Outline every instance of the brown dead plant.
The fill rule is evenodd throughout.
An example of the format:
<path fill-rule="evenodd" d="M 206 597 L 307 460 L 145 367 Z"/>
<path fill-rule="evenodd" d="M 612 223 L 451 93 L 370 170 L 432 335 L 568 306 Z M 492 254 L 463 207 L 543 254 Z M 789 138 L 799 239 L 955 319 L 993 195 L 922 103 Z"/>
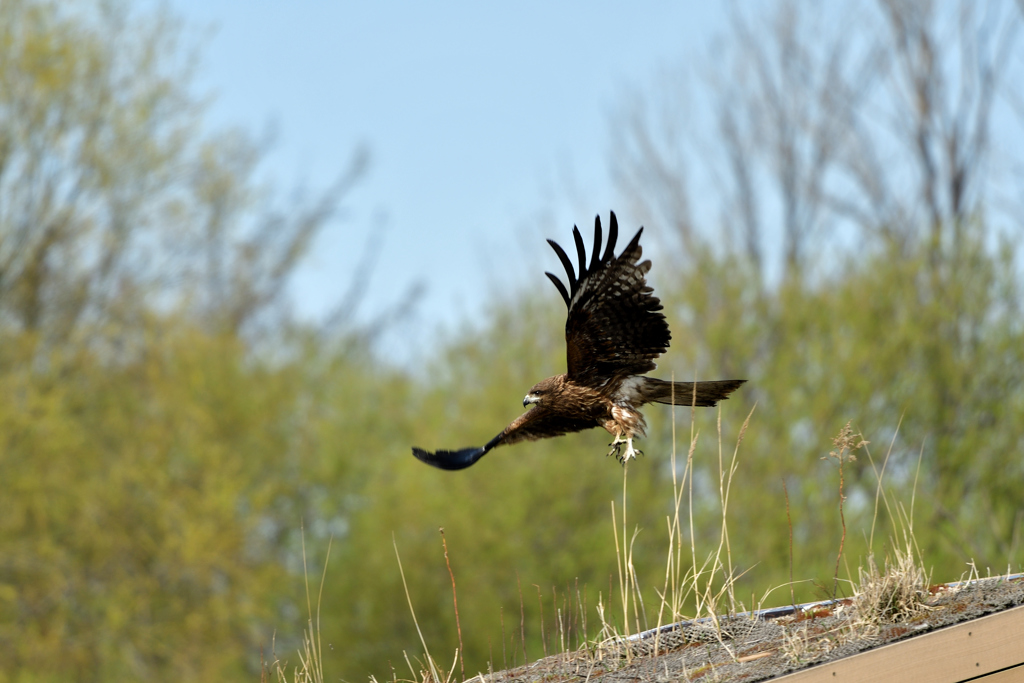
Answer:
<path fill-rule="evenodd" d="M 869 444 L 860 433 L 854 434 L 851 425 L 852 421 L 848 421 L 833 440 L 834 449 L 829 452 L 828 456 L 822 456 L 822 460 L 830 458 L 838 462 L 839 482 L 839 510 L 842 529 L 842 534 L 836 561 L 832 598 L 836 599 L 838 592 L 840 563 L 844 548 L 847 532 L 843 505 L 845 500 L 844 483 L 844 463 L 856 460 L 855 451 Z"/>

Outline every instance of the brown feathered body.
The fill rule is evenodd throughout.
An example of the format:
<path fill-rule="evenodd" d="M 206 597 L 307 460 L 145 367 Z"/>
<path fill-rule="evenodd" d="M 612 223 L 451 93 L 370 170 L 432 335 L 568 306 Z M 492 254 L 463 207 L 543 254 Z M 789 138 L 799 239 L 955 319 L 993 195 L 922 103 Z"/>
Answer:
<path fill-rule="evenodd" d="M 567 372 L 538 382 L 525 397 L 523 406 L 533 406 L 483 447 L 430 453 L 414 447 L 415 457 L 442 469 L 460 469 L 471 465 L 495 446 L 551 437 L 601 426 L 614 436 L 612 453 L 624 461 L 635 457 L 632 439 L 644 435 L 646 424 L 638 408 L 650 402 L 679 405 L 713 406 L 746 380 L 673 382 L 644 376 L 657 367 L 653 360 L 667 350 L 671 336 L 660 302 L 645 281 L 652 262 L 640 261 L 642 250 L 639 243 L 642 227 L 618 257 L 613 254 L 618 232 L 616 217 L 612 212 L 607 243 L 601 256 L 602 230 L 599 216 L 595 222 L 594 245 L 589 265 L 581 233 L 574 227 L 573 234 L 578 256 L 578 274 L 567 254 L 558 244 L 548 239 L 567 272 L 568 288 L 552 273 L 546 273 L 565 301 L 568 310 L 565 329 Z"/>
<path fill-rule="evenodd" d="M 524 398 L 524 405 L 534 404 L 542 412 L 534 416 L 530 410 L 508 426 L 503 433 L 502 443 L 508 444 L 524 440 L 534 440 L 551 436 L 545 428 L 528 429 L 531 423 L 536 423 L 539 428 L 548 421 L 568 427 L 564 433 L 600 426 L 622 442 L 646 435 L 646 421 L 638 408 L 652 402 L 673 405 L 703 407 L 713 406 L 746 380 L 735 380 L 692 382 L 673 382 L 642 376 L 619 373 L 597 388 L 573 381 L 566 373 L 550 377 L 536 384 Z M 546 414 L 547 419 L 537 419 Z"/>

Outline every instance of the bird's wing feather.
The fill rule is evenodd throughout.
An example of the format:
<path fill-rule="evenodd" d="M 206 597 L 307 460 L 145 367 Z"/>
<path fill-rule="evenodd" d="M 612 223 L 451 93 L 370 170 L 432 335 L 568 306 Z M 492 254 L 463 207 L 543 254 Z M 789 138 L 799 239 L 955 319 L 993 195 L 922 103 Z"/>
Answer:
<path fill-rule="evenodd" d="M 574 241 L 578 251 L 579 274 L 574 274 L 571 259 L 557 243 L 548 240 L 565 268 L 569 286 L 565 286 L 556 276 L 546 273 L 555 284 L 566 303 L 568 310 L 566 323 L 567 367 L 569 379 L 588 386 L 600 386 L 616 373 L 643 374 L 655 368 L 654 360 L 668 349 L 671 334 L 660 302 L 646 282 L 646 275 L 651 266 L 650 261 L 639 261 L 643 251 L 639 243 L 642 227 L 617 258 L 613 253 L 618 232 L 616 216 L 612 212 L 607 243 L 603 256 L 599 257 L 602 232 L 599 216 L 595 221 L 595 239 L 590 263 L 587 267 L 584 243 L 578 229 L 574 227 Z"/>
<path fill-rule="evenodd" d="M 589 429 L 595 426 L 595 422 L 591 419 L 574 418 L 554 413 L 543 405 L 538 405 L 528 410 L 507 426 L 499 436 L 501 444 L 510 444 L 526 440 L 537 440 Z"/>
<path fill-rule="evenodd" d="M 543 406 L 536 406 L 527 411 L 515 420 L 483 447 L 473 447 L 456 450 L 441 450 L 430 452 L 414 447 L 412 452 L 416 458 L 435 467 L 447 470 L 463 469 L 472 465 L 492 449 L 503 444 L 512 444 L 520 441 L 547 438 L 587 429 L 595 426 L 593 420 L 575 419 L 557 415 Z"/>

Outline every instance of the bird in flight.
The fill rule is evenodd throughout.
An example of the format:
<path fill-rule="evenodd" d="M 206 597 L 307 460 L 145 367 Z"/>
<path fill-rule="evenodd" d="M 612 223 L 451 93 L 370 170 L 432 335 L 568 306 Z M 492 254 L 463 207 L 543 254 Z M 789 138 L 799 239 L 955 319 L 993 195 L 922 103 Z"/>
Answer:
<path fill-rule="evenodd" d="M 660 303 L 644 278 L 652 266 L 649 260 L 640 262 L 642 226 L 618 257 L 613 254 L 619 232 L 614 211 L 610 218 L 608 239 L 601 256 L 602 230 L 600 215 L 595 220 L 594 243 L 589 265 L 582 236 L 574 225 L 573 235 L 578 255 L 578 275 L 566 253 L 555 241 L 548 240 L 566 270 L 568 288 L 553 273 L 547 273 L 568 307 L 565 330 L 567 373 L 547 378 L 533 386 L 522 402 L 524 406 L 533 406 L 482 447 L 430 452 L 413 447 L 414 456 L 425 463 L 448 471 L 468 468 L 496 446 L 557 436 L 601 426 L 614 436 L 609 455 L 614 455 L 624 464 L 638 454 L 632 439 L 644 436 L 646 423 L 638 408 L 648 403 L 701 406 L 714 406 L 747 380 L 675 382 L 644 376 L 657 367 L 653 360 L 668 350 L 671 334 Z"/>

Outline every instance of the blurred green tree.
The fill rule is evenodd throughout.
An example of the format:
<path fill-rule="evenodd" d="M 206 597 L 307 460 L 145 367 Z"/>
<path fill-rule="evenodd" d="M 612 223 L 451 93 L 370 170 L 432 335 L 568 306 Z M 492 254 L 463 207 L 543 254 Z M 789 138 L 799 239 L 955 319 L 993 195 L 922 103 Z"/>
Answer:
<path fill-rule="evenodd" d="M 496 451 L 474 468 L 455 475 L 426 468 L 410 456 L 408 447 L 478 445 L 515 417 L 529 385 L 564 368 L 563 307 L 550 288 L 495 302 L 485 322 L 442 338 L 427 368 L 414 375 L 380 364 L 369 331 L 308 330 L 290 320 L 280 305 L 287 275 L 366 163 L 358 152 L 335 186 L 286 210 L 268 203 L 254 177 L 262 148 L 240 132 L 204 133 L 178 25 L 168 15 L 135 15 L 122 4 L 0 0 L 0 548 L 0 680 L 253 678 L 276 633 L 276 654 L 288 659 L 305 624 L 304 565 L 316 584 L 330 538 L 335 539 L 319 614 L 326 672 L 351 680 L 404 674 L 402 652 L 419 650 L 393 555 L 392 534 L 399 546 L 419 619 L 435 655 L 447 661 L 458 642 L 438 527 L 444 527 L 456 580 L 468 674 L 557 650 L 560 633 L 596 636 L 599 598 L 622 625 L 610 503 L 622 497 L 622 468 L 602 456 L 608 438 L 597 431 Z M 1007 76 L 1018 18 L 997 2 L 992 16 L 964 2 L 955 32 L 938 6 L 886 1 L 835 28 L 812 6 L 781 2 L 759 20 L 740 17 L 720 47 L 715 129 L 699 139 L 718 141 L 724 154 L 698 160 L 718 166 L 701 201 L 718 202 L 717 232 L 700 229 L 692 196 L 698 164 L 669 104 L 650 99 L 619 127 L 615 172 L 631 212 L 663 239 L 652 274 L 675 340 L 658 373 L 665 378 L 747 376 L 752 382 L 722 406 L 723 451 L 730 452 L 742 420 L 757 401 L 730 501 L 730 540 L 741 600 L 789 580 L 784 480 L 791 500 L 796 577 L 829 586 L 840 534 L 836 472 L 821 457 L 848 418 L 870 439 L 875 465 L 895 438 L 885 477 L 907 501 L 916 484 L 916 537 L 940 580 L 956 578 L 968 558 L 993 567 L 1021 563 L 1020 448 L 1024 410 L 1019 261 L 1019 219 L 991 195 L 1013 181 L 990 164 L 999 94 L 1019 82 Z M 690 433 L 689 410 L 668 408 L 652 407 L 645 459 L 630 467 L 627 529 L 640 528 L 632 554 L 652 626 L 664 574 L 674 448 L 684 456 Z M 717 412 L 698 411 L 693 535 L 699 559 L 719 542 Z M 871 462 L 862 457 L 847 472 L 847 558 L 865 554 L 875 492 Z M 814 585 L 801 584 L 798 599 L 817 597 Z"/>
<path fill-rule="evenodd" d="M 97 329 L 128 328 L 149 307 L 187 304 L 215 327 L 241 331 L 279 302 L 285 283 L 310 241 L 367 163 L 366 153 L 359 150 L 333 187 L 281 209 L 273 205 L 273 191 L 256 183 L 254 173 L 264 150 L 240 130 L 206 134 L 202 127 L 203 105 L 190 90 L 194 52 L 182 43 L 182 30 L 168 13 L 137 14 L 125 3 L 63 3 L 40 0 L 4 0 L 0 5 L 0 316 L 5 328 L 34 333 L 47 345 L 62 345 L 94 338 Z"/>
<path fill-rule="evenodd" d="M 715 46 L 713 131 L 679 105 L 702 100 L 666 86 L 616 120 L 613 170 L 629 210 L 659 238 L 652 277 L 673 326 L 673 345 L 658 374 L 677 378 L 743 376 L 752 381 L 722 406 L 724 445 L 727 453 L 745 415 L 757 403 L 730 500 L 732 557 L 745 607 L 790 579 L 785 482 L 790 501 L 798 601 L 830 594 L 840 535 L 838 475 L 827 458 L 832 438 L 848 420 L 871 441 L 871 458 L 861 457 L 846 470 L 846 557 L 851 567 L 868 552 L 877 480 L 875 474 L 893 443 L 884 478 L 891 494 L 913 508 L 916 538 L 937 580 L 955 580 L 971 559 L 990 567 L 1021 567 L 1024 511 L 1014 490 L 1022 475 L 1024 340 L 1021 327 L 1020 235 L 1022 207 L 1014 202 L 1011 149 L 992 147 L 1001 126 L 1017 125 L 1020 16 L 1012 3 L 942 5 L 885 1 L 836 7 L 780 2 L 750 16 L 737 14 L 729 35 Z M 538 585 L 553 625 L 552 588 L 564 599 L 581 580 L 591 602 L 618 590 L 608 502 L 621 496 L 621 473 L 586 454 L 601 452 L 600 433 L 587 433 L 496 452 L 460 475 L 409 469 L 398 454 L 367 487 L 371 499 L 351 527 L 352 572 L 330 600 L 352 610 L 330 628 L 371 633 L 366 651 L 346 652 L 337 665 L 390 677 L 386 662 L 405 672 L 398 651 L 419 649 L 398 580 L 388 536 L 396 531 L 420 622 L 445 662 L 457 645 L 450 590 L 436 527 L 445 527 L 460 594 L 467 672 L 522 659 L 519 624 L 522 603 L 529 657 L 542 654 Z M 562 368 L 561 310 L 552 291 L 541 298 L 498 304 L 482 331 L 467 330 L 452 341 L 418 403 L 416 443 L 454 447 L 480 443 L 519 412 L 512 401 L 537 379 Z M 631 521 L 643 528 L 634 550 L 649 614 L 662 586 L 671 472 L 665 466 L 672 443 L 669 417 L 649 409 L 648 458 L 630 470 Z M 700 555 L 717 544 L 721 522 L 714 415 L 699 413 L 694 534 Z M 892 521 L 883 505 L 873 551 L 883 553 Z M 390 584 L 378 594 L 367 592 L 374 578 L 388 575 Z M 690 433 L 686 411 L 677 414 L 677 429 Z"/>
<path fill-rule="evenodd" d="M 794 514 L 797 566 L 822 581 L 827 574 L 827 554 L 839 527 L 835 475 L 816 460 L 839 427 L 851 418 L 883 456 L 899 428 L 887 480 L 908 496 L 916 481 L 918 539 L 941 579 L 954 579 L 971 558 L 987 566 L 1021 565 L 1024 510 L 1007 482 L 1020 480 L 1022 348 L 1019 236 L 1024 225 L 1014 151 L 994 141 L 1022 122 L 1012 103 L 1020 101 L 1020 12 L 1011 2 L 942 4 L 883 1 L 829 7 L 779 1 L 762 10 L 735 13 L 729 38 L 718 45 L 708 77 L 717 100 L 712 118 L 687 117 L 682 86 L 625 113 L 617 136 L 616 175 L 627 198 L 646 221 L 669 227 L 662 257 L 678 264 L 679 275 L 655 269 L 654 278 L 676 319 L 675 338 L 688 340 L 671 360 L 679 373 L 743 374 L 752 380 L 738 399 L 760 405 L 740 490 L 758 492 L 734 501 L 733 513 L 778 529 L 785 525 L 782 478 L 799 497 Z M 743 555 L 758 559 L 758 577 L 780 571 L 788 557 L 785 534 L 737 539 Z M 875 482 L 870 463 L 864 460 L 850 492 L 852 517 L 873 512 Z M 725 153 L 705 154 L 710 139 Z M 714 169 L 702 177 L 700 162 Z M 693 199 L 700 187 L 701 209 Z"/>
<path fill-rule="evenodd" d="M 321 514 L 313 482 L 336 465 L 337 454 L 315 440 L 323 417 L 314 399 L 327 383 L 371 371 L 362 342 L 350 334 L 338 343 L 297 328 L 281 306 L 284 286 L 310 242 L 366 165 L 366 155 L 359 151 L 334 186 L 280 209 L 254 178 L 263 148 L 240 131 L 208 132 L 203 127 L 203 107 L 191 90 L 192 50 L 182 46 L 182 29 L 168 13 L 139 13 L 124 3 L 0 0 L 0 469 L 3 486 L 0 495 L 0 680 L 171 680 L 253 676 L 278 624 L 298 635 L 303 616 L 291 607 L 301 593 L 300 520 L 331 520 L 332 507 Z M 334 414 L 331 423 L 349 432 L 362 426 Z"/>

